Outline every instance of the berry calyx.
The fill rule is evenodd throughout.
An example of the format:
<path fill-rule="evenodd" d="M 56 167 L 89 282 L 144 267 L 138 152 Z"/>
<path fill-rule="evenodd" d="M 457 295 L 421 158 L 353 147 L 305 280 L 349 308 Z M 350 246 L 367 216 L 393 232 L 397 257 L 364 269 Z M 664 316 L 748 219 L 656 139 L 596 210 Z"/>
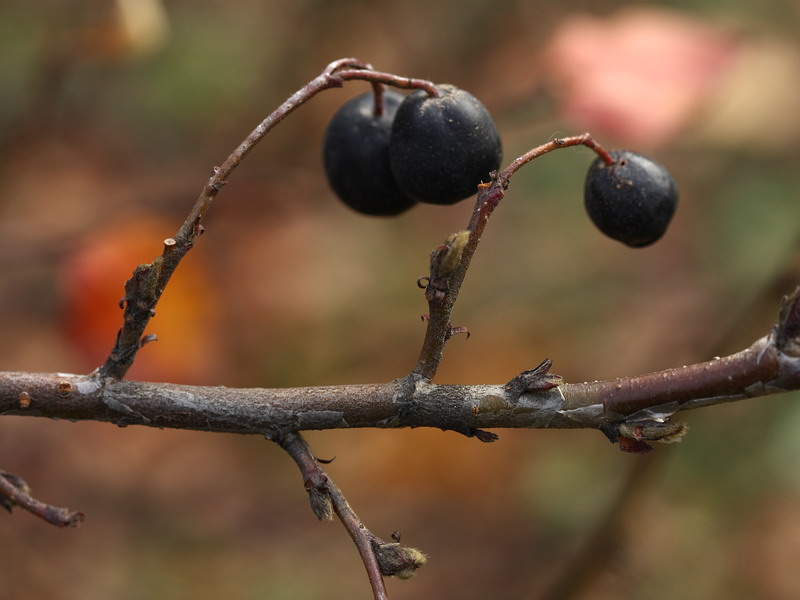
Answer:
<path fill-rule="evenodd" d="M 417 203 L 399 188 L 390 168 L 388 146 L 393 119 L 404 95 L 386 89 L 383 94 L 383 111 L 376 116 L 375 95 L 370 91 L 346 102 L 332 117 L 326 129 L 323 145 L 323 160 L 325 172 L 330 186 L 343 203 L 360 213 L 375 216 L 395 216 L 410 208 Z"/>
<path fill-rule="evenodd" d="M 594 160 L 587 173 L 584 188 L 584 205 L 593 223 L 606 235 L 631 247 L 642 247 L 652 244 L 663 236 L 676 210 L 679 195 L 677 185 L 666 168 L 646 156 L 627 150 L 611 150 L 610 154 L 614 162 L 609 165 L 600 157 Z"/>
<path fill-rule="evenodd" d="M 469 93 L 449 84 L 436 85 L 440 95 L 434 98 L 421 89 L 408 95 L 397 110 L 391 132 L 389 151 L 391 168 L 398 185 L 410 196 L 421 202 L 433 204 L 450 205 L 475 194 L 479 183 L 488 180 L 490 173 L 499 168 L 502 155 L 502 147 L 499 134 L 491 116 L 482 103 Z"/>

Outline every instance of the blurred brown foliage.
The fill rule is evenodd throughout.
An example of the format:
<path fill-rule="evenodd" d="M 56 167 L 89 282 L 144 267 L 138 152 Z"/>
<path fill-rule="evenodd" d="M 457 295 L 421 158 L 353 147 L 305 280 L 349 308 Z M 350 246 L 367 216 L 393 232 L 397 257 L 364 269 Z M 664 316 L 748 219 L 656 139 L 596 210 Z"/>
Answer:
<path fill-rule="evenodd" d="M 0 202 L 2 369 L 85 372 L 97 367 L 113 344 L 124 281 L 138 263 L 151 260 L 182 221 L 210 171 L 279 102 L 337 57 L 356 56 L 383 70 L 457 84 L 485 101 L 504 136 L 506 160 L 555 135 L 591 130 L 602 143 L 648 151 L 672 169 L 683 194 L 677 217 L 663 242 L 636 252 L 601 237 L 583 214 L 580 191 L 590 152 L 575 149 L 547 156 L 517 175 L 475 258 L 454 315 L 473 335 L 452 339 L 440 373 L 440 383 L 502 382 L 547 357 L 567 380 L 621 376 L 702 360 L 739 349 L 767 332 L 776 317 L 779 297 L 800 282 L 797 254 L 800 220 L 798 79 L 797 6 L 779 0 L 685 3 L 686 9 L 630 9 L 615 1 L 388 2 L 92 0 L 36 4 L 15 0 L 0 6 L 0 149 L 4 193 Z M 421 206 L 393 221 L 364 218 L 339 205 L 323 180 L 319 155 L 323 125 L 339 104 L 364 88 L 358 82 L 319 97 L 278 127 L 236 172 L 207 217 L 206 233 L 178 271 L 150 327 L 160 340 L 144 348 L 130 377 L 177 382 L 268 387 L 389 380 L 409 372 L 422 341 L 424 300 L 414 281 L 426 272 L 428 251 L 466 223 L 471 206 Z M 297 471 L 278 449 L 260 439 L 6 417 L 0 423 L 0 466 L 26 478 L 39 498 L 88 513 L 80 530 L 58 531 L 22 513 L 0 517 L 0 599 L 260 598 L 293 599 L 369 597 L 368 585 L 355 550 L 340 527 L 314 521 Z M 606 508 L 632 462 L 595 432 L 504 431 L 490 446 L 439 431 L 324 431 L 307 436 L 319 457 L 338 457 L 329 470 L 367 525 L 384 538 L 394 531 L 430 555 L 429 565 L 409 582 L 389 582 L 391 598 L 536 598 Z M 796 598 L 800 587 L 790 559 L 798 554 L 799 493 L 796 395 L 714 408 L 687 416 L 693 428 L 683 445 L 656 450 L 670 455 L 642 501 L 632 509 L 605 566 L 586 592 L 590 598 Z"/>

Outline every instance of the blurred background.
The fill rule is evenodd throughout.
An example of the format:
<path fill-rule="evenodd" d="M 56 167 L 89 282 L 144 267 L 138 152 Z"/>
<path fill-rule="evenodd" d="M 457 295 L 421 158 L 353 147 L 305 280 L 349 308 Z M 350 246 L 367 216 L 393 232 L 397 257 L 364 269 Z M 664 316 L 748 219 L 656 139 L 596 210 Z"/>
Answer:
<path fill-rule="evenodd" d="M 6 1 L 0 3 L 0 269 L 0 362 L 3 370 L 89 372 L 103 361 L 122 319 L 117 303 L 133 267 L 160 254 L 162 240 L 176 231 L 212 170 L 271 110 L 334 59 L 353 55 L 391 73 L 452 83 L 472 92 L 489 107 L 504 138 L 505 162 L 552 137 L 591 131 L 604 146 L 634 148 L 669 166 L 682 190 L 677 216 L 663 240 L 636 251 L 605 238 L 593 228 L 582 208 L 583 175 L 594 154 L 582 147 L 548 155 L 518 173 L 488 228 L 453 316 L 473 333 L 450 341 L 438 383 L 501 383 L 548 356 L 568 382 L 624 376 L 686 364 L 740 350 L 769 331 L 783 296 L 800 283 L 800 39 L 800 4 L 793 0 L 648 2 L 511 0 L 373 2 L 172 0 Z M 691 430 L 683 443 L 642 456 L 625 455 L 595 431 L 500 431 L 500 441 L 489 445 L 437 430 L 311 432 L 307 436 L 318 457 L 337 458 L 328 469 L 368 528 L 387 539 L 394 530 L 430 557 L 412 581 L 387 581 L 391 598 L 800 598 L 796 558 L 800 552 L 800 410 L 796 393 L 686 413 Z M 142 350 L 129 378 L 184 383 L 272 387 L 386 381 L 406 374 L 417 361 L 426 307 L 415 280 L 427 272 L 428 252 L 469 220 L 471 200 L 452 207 L 419 206 L 399 218 L 383 220 L 356 215 L 337 201 L 323 179 L 320 155 L 324 124 L 343 101 L 369 88 L 358 81 L 318 96 L 279 126 L 236 170 L 204 222 L 207 231 L 180 267 L 149 328 L 160 340 Z M 356 551 L 340 524 L 315 521 L 298 472 L 285 454 L 261 438 L 4 417 L 0 422 L 0 467 L 25 477 L 39 499 L 87 513 L 80 529 L 57 530 L 20 511 L 0 517 L 0 598 L 65 600 L 369 598 L 370 590 Z M 590 554 L 580 551 L 616 505 L 623 509 Z"/>

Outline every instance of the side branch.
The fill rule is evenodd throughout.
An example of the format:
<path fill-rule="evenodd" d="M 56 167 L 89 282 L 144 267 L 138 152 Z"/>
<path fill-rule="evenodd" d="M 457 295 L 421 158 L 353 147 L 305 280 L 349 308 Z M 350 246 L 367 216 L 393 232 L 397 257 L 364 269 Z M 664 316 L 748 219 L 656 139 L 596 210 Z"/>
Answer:
<path fill-rule="evenodd" d="M 367 571 L 375 600 L 384 600 L 388 598 L 384 584 L 383 575 L 410 578 L 417 569 L 425 564 L 426 558 L 421 552 L 413 548 L 400 546 L 398 542 L 386 542 L 374 534 L 362 523 L 348 503 L 340 490 L 322 468 L 302 436 L 295 432 L 290 432 L 275 441 L 294 459 L 303 476 L 305 488 L 309 495 L 311 507 L 318 519 L 331 519 L 334 512 L 347 531 L 357 548 Z"/>
<path fill-rule="evenodd" d="M 555 150 L 582 145 L 594 151 L 609 165 L 614 161 L 607 150 L 595 141 L 591 134 L 585 133 L 575 136 L 554 139 L 530 150 L 517 158 L 501 171 L 489 174 L 492 181 L 478 185 L 477 197 L 467 229 L 469 235 L 459 253 L 458 265 L 443 276 L 437 276 L 436 249 L 432 254 L 431 271 L 426 288 L 426 297 L 429 307 L 428 324 L 418 363 L 413 372 L 418 380 L 430 381 L 434 378 L 443 355 L 446 342 L 451 337 L 453 329 L 450 322 L 451 313 L 470 264 L 491 215 L 503 198 L 513 175 L 521 168 L 535 159 Z"/>
<path fill-rule="evenodd" d="M 133 363 L 138 350 L 156 336 L 144 336 L 144 332 L 155 312 L 155 308 L 166 286 L 181 260 L 192 248 L 197 237 L 203 233 L 202 220 L 230 176 L 242 161 L 269 132 L 295 110 L 324 90 L 342 87 L 346 81 L 359 80 L 371 82 L 377 89 L 386 84 L 406 89 L 420 88 L 435 96 L 437 92 L 433 83 L 425 80 L 400 77 L 391 74 L 374 71 L 369 64 L 354 58 L 345 58 L 330 63 L 320 74 L 295 92 L 260 123 L 254 129 L 213 173 L 202 189 L 187 217 L 173 238 L 164 239 L 163 253 L 150 263 L 139 265 L 125 285 L 125 295 L 119 305 L 124 309 L 123 324 L 119 331 L 113 348 L 105 362 L 99 369 L 101 376 L 122 379 Z"/>
<path fill-rule="evenodd" d="M 62 527 L 76 527 L 86 518 L 83 513 L 47 504 L 33 497 L 26 482 L 16 475 L 0 470 L 0 505 L 11 513 L 12 507 L 17 506 L 54 525 Z"/>
<path fill-rule="evenodd" d="M 143 336 L 150 319 L 155 315 L 155 307 L 177 266 L 194 245 L 195 238 L 203 232 L 201 221 L 232 172 L 252 150 L 275 126 L 300 106 L 324 89 L 341 86 L 341 81 L 332 76 L 330 70 L 339 66 L 339 62 L 332 64 L 320 75 L 293 94 L 255 128 L 228 157 L 222 165 L 213 169 L 213 174 L 203 188 L 184 222 L 174 237 L 165 239 L 163 253 L 148 264 L 139 265 L 125 285 L 125 296 L 119 303 L 124 310 L 123 324 L 118 334 L 114 347 L 100 370 L 101 375 L 119 379 L 123 378 L 132 364 L 139 349 L 150 339 Z"/>

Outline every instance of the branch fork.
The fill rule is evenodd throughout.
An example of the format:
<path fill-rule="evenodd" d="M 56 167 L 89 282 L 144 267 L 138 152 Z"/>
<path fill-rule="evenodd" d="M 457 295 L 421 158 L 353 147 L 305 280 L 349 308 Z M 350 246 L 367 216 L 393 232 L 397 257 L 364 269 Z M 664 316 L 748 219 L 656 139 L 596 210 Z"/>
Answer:
<path fill-rule="evenodd" d="M 439 427 L 489 442 L 498 439 L 487 427 L 596 428 L 629 452 L 647 452 L 650 442 L 678 442 L 686 432 L 686 425 L 669 420 L 678 411 L 800 388 L 800 288 L 784 299 L 778 322 L 769 335 L 737 354 L 700 364 L 614 381 L 569 384 L 550 372 L 550 359 L 519 374 L 503 385 L 451 386 L 433 384 L 448 339 L 467 328 L 451 326 L 451 314 L 470 263 L 492 213 L 502 200 L 514 174 L 531 161 L 554 150 L 581 145 L 591 149 L 610 165 L 612 156 L 588 134 L 553 139 L 526 152 L 479 185 L 468 227 L 449 236 L 430 253 L 430 274 L 418 280 L 428 306 L 425 335 L 417 364 L 408 375 L 389 383 L 274 390 L 213 388 L 123 381 L 140 348 L 156 336 L 144 332 L 175 269 L 203 231 L 202 219 L 236 167 L 277 124 L 320 92 L 356 79 L 372 84 L 379 109 L 384 86 L 424 90 L 433 97 L 439 94 L 432 82 L 375 71 L 370 64 L 351 57 L 334 61 L 264 119 L 210 176 L 180 229 L 163 243 L 162 253 L 149 264 L 139 265 L 125 285 L 123 322 L 106 362 L 91 375 L 0 373 L 0 414 L 41 416 L 262 435 L 278 444 L 298 464 L 314 515 L 321 520 L 339 519 L 355 543 L 367 571 L 375 599 L 387 599 L 383 576 L 410 577 L 427 559 L 419 550 L 382 540 L 365 527 L 311 451 L 300 430 L 345 427 Z M 0 505 L 8 510 L 17 505 L 59 526 L 76 526 L 84 514 L 47 505 L 33 498 L 23 479 L 0 470 Z"/>

